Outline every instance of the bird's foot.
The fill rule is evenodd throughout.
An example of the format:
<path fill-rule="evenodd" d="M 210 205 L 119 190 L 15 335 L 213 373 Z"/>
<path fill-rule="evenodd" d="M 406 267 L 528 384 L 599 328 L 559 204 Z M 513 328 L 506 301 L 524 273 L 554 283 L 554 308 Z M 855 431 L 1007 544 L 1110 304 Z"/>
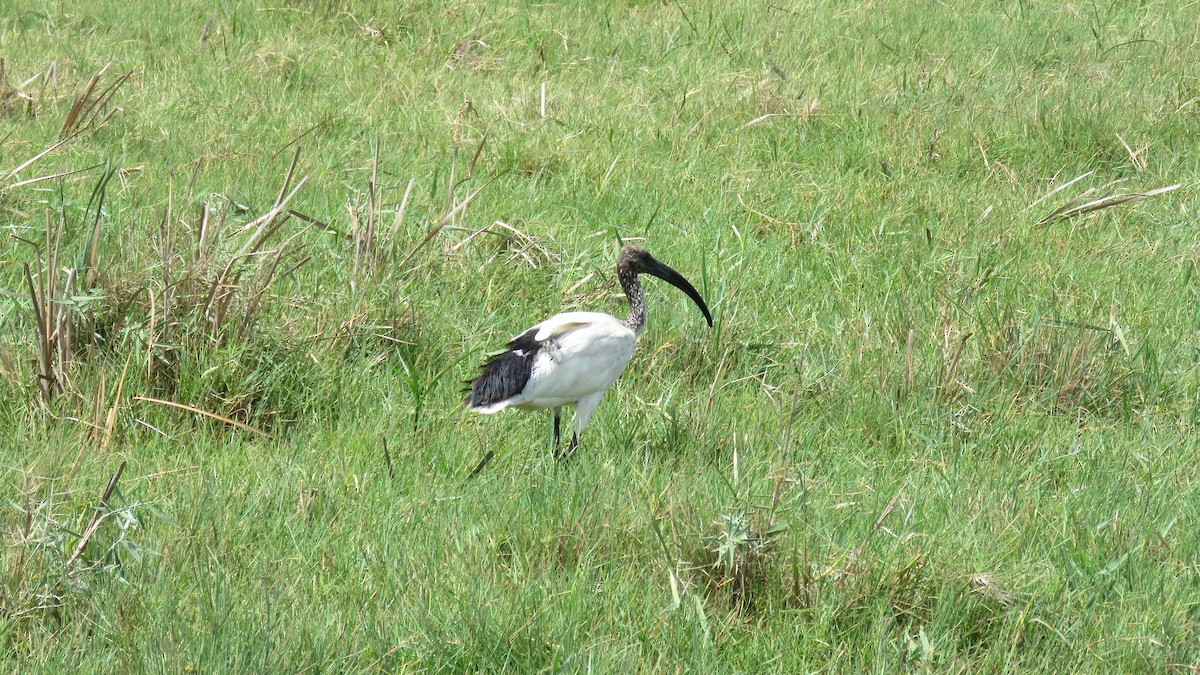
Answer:
<path fill-rule="evenodd" d="M 556 446 L 554 455 L 556 460 L 563 463 L 570 459 L 577 447 L 579 439 L 578 434 L 573 434 L 572 438 L 565 452 Z"/>

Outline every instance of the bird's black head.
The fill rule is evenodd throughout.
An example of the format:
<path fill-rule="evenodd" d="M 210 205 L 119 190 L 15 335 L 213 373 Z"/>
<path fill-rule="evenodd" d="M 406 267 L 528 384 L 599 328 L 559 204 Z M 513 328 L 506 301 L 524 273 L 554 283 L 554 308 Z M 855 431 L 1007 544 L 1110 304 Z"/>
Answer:
<path fill-rule="evenodd" d="M 646 249 L 635 245 L 626 245 L 620 251 L 617 264 L 619 269 L 623 267 L 631 268 L 636 273 L 647 272 L 647 265 L 653 262 L 657 262 Z"/>
<path fill-rule="evenodd" d="M 699 292 L 683 276 L 667 265 L 657 260 L 645 249 L 635 245 L 627 245 L 621 249 L 618 259 L 617 268 L 618 277 L 624 282 L 625 277 L 645 273 L 667 281 L 682 291 L 694 301 L 702 312 L 709 326 L 713 325 L 711 314 Z"/>

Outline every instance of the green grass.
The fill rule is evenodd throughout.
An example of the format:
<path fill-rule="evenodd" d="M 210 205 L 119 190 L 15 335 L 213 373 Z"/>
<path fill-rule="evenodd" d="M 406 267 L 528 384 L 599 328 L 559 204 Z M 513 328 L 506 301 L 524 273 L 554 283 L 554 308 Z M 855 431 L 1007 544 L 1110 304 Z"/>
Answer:
<path fill-rule="evenodd" d="M 822 3 L 618 2 L 587 5 L 407 2 L 151 3 L 136 11 L 114 2 L 0 2 L 0 466 L 0 659 L 20 671 L 690 671 L 1188 672 L 1200 668 L 1199 350 L 1197 186 L 1200 181 L 1200 7 L 1193 3 Z M 718 319 L 710 331 L 683 295 L 650 281 L 651 321 L 625 377 L 608 393 L 571 464 L 551 460 L 546 415 L 470 416 L 460 407 L 462 385 L 488 352 L 531 323 L 568 308 L 624 313 L 612 269 L 620 239 L 638 241 L 695 282 Z M 1043 218 L 1091 187 L 1089 199 L 1178 185 L 1178 190 L 1045 222 Z M 50 338 L 38 326 L 24 265 L 43 309 L 71 330 Z M 275 230 L 246 229 L 299 184 Z M 474 480 L 465 477 L 489 449 L 497 455 Z M 65 137 L 71 139 L 15 174 L 13 170 Z M 100 497 L 123 461 L 126 465 L 108 502 Z"/>

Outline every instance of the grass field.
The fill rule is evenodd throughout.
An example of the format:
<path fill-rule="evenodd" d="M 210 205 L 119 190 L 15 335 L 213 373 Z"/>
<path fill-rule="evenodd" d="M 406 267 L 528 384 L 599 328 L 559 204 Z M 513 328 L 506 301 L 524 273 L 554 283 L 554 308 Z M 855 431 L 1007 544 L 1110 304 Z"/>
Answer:
<path fill-rule="evenodd" d="M 0 633 L 0 669 L 28 672 L 463 672 L 1194 672 L 1200 669 L 1200 290 L 1197 186 L 1200 182 L 1200 6 L 1196 2 L 780 3 L 696 1 L 569 3 L 280 1 L 276 3 L 0 1 Z M 551 459 L 547 415 L 472 416 L 461 408 L 462 386 L 489 352 L 532 323 L 572 308 L 625 313 L 612 265 L 621 242 L 638 242 L 693 281 L 714 310 L 712 330 L 680 292 L 649 281 L 650 324 L 624 377 L 607 395 L 570 464 Z M 489 450 L 496 457 L 471 480 L 466 476 Z"/>

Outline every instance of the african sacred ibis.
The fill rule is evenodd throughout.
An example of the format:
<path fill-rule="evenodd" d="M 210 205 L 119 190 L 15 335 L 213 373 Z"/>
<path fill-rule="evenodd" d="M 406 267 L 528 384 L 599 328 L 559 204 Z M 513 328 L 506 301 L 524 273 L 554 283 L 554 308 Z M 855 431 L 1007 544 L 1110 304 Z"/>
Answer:
<path fill-rule="evenodd" d="M 698 305 L 710 327 L 713 319 L 701 295 L 684 277 L 640 247 L 629 245 L 620 250 L 617 265 L 617 277 L 629 302 L 629 316 L 623 321 L 601 312 L 571 312 L 561 313 L 526 330 L 508 342 L 505 351 L 489 359 L 473 382 L 466 404 L 473 411 L 489 415 L 511 407 L 521 409 L 552 409 L 555 457 L 561 459 L 573 451 L 605 391 L 620 377 L 631 357 L 636 339 L 644 330 L 646 322 L 645 296 L 638 275 L 644 273 L 663 279 L 683 291 Z M 573 403 L 576 409 L 574 433 L 565 455 L 559 453 L 561 407 Z"/>

